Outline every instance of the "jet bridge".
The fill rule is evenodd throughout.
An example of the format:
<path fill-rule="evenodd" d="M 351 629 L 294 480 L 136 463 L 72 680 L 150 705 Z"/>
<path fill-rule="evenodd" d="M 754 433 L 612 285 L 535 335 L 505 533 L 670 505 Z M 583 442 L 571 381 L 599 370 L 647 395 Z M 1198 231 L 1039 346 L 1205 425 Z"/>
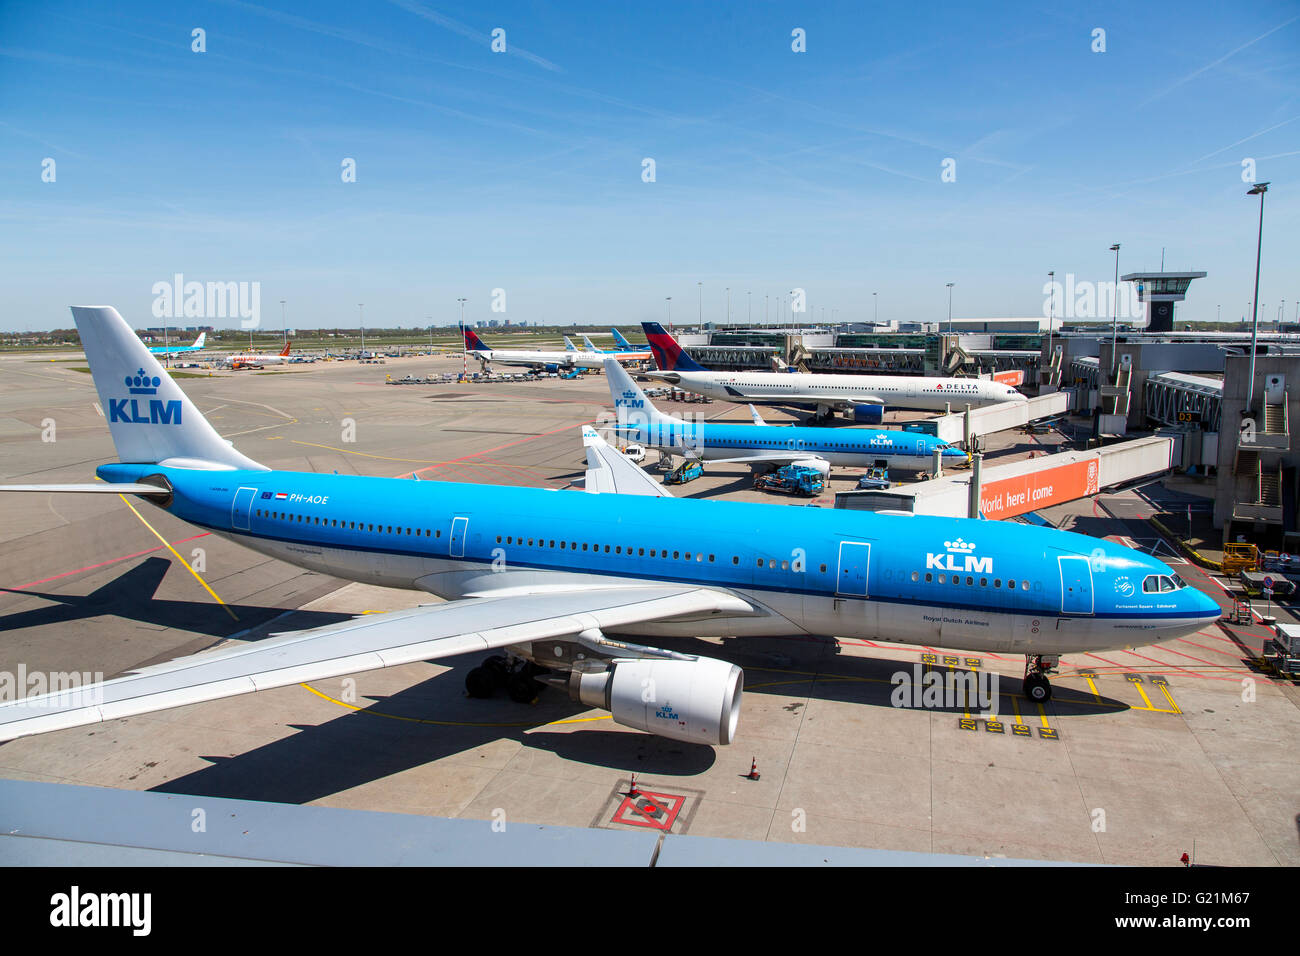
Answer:
<path fill-rule="evenodd" d="M 844 492 L 836 495 L 835 507 L 860 510 L 887 511 L 953 517 L 975 517 L 974 499 L 978 498 L 978 515 L 992 519 L 1003 519 L 1096 494 L 1103 489 L 1170 470 L 1175 443 L 1171 436 L 1152 436 L 1085 451 L 1070 451 L 961 473 L 889 489 Z"/>
<path fill-rule="evenodd" d="M 985 435 L 1026 425 L 1032 421 L 1063 415 L 1069 412 L 1073 404 L 1073 394 L 1067 390 L 1034 397 L 1025 402 L 1007 402 L 968 410 L 953 410 L 948 414 L 924 420 L 923 430 L 933 434 L 943 441 L 951 443 L 968 443 L 972 436 Z"/>

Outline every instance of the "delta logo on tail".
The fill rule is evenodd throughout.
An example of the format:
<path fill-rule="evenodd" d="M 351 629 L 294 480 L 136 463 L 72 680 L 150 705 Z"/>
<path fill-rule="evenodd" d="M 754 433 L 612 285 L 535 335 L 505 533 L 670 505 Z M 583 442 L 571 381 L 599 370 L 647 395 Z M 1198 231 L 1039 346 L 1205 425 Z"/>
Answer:
<path fill-rule="evenodd" d="M 178 400 L 165 401 L 154 398 L 150 398 L 142 411 L 143 400 L 138 398 L 109 398 L 109 423 L 119 422 L 135 424 L 180 425 L 182 420 L 182 403 Z M 124 382 L 131 396 L 155 396 L 163 380 L 158 376 L 148 376 L 141 367 L 134 375 L 125 375 Z"/>
<path fill-rule="evenodd" d="M 667 333 L 659 323 L 644 322 L 643 326 L 648 342 L 658 367 L 661 371 L 706 371 L 703 367 L 693 360 L 680 346 L 671 334 Z"/>
<path fill-rule="evenodd" d="M 468 327 L 462 327 L 465 346 L 466 351 L 490 351 L 490 349 L 486 346 L 472 329 Z"/>

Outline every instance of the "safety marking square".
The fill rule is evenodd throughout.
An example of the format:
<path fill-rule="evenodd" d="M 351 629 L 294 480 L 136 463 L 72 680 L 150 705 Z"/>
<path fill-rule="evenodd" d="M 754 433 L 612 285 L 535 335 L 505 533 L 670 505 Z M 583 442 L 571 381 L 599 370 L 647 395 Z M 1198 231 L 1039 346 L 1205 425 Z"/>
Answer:
<path fill-rule="evenodd" d="M 1055 728 L 1047 727 L 1039 727 L 1039 734 L 1041 739 L 1058 740 L 1059 738 L 1059 733 Z"/>
<path fill-rule="evenodd" d="M 965 658 L 964 663 L 967 668 L 973 669 L 977 669 L 981 666 L 982 660 L 978 658 Z"/>
<path fill-rule="evenodd" d="M 958 666 L 960 659 L 956 656 L 943 656 L 943 662 L 945 666 L 954 667 Z"/>
<path fill-rule="evenodd" d="M 1158 686 L 1168 686 L 1169 683 L 1166 677 L 1159 675 L 1148 675 L 1148 681 L 1152 684 Z"/>
<path fill-rule="evenodd" d="M 1032 737 L 1032 733 L 1029 726 L 1021 724 L 1012 724 L 1011 728 L 1013 735 L 1025 737 Z"/>
<path fill-rule="evenodd" d="M 920 655 L 922 663 L 932 665 L 937 663 L 937 656 L 932 653 L 924 653 Z"/>
<path fill-rule="evenodd" d="M 985 722 L 986 730 L 991 733 L 1003 734 L 1005 731 L 1005 725 L 998 721 L 989 720 Z"/>
<path fill-rule="evenodd" d="M 1126 680 L 1133 683 L 1138 684 L 1143 682 L 1143 678 L 1140 674 L 1132 673 L 1127 673 L 1124 675 Z"/>
<path fill-rule="evenodd" d="M 959 718 L 959 728 L 965 730 L 978 732 L 978 721 L 973 718 Z"/>
<path fill-rule="evenodd" d="M 637 797 L 625 796 L 613 815 L 611 822 L 666 831 L 670 830 L 686 801 L 686 796 L 640 790 Z"/>

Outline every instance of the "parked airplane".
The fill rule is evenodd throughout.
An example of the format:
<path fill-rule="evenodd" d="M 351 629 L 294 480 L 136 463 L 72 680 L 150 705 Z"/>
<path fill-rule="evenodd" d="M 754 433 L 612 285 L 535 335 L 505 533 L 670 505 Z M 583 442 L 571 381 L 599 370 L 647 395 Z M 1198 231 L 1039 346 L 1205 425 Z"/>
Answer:
<path fill-rule="evenodd" d="M 621 361 L 634 357 L 636 361 L 644 361 L 648 362 L 653 358 L 649 348 L 638 348 L 633 346 L 614 329 L 610 329 L 615 338 L 616 347 L 612 349 L 599 349 L 585 334 L 581 337 L 587 350 L 600 354 L 615 356 Z"/>
<path fill-rule="evenodd" d="M 967 453 L 931 435 L 900 431 L 796 426 L 787 427 L 766 425 L 751 406 L 754 424 L 690 422 L 661 413 L 627 372 L 609 358 L 605 370 L 617 418 L 616 431 L 625 439 L 690 459 L 717 462 L 740 462 L 762 466 L 796 463 L 828 474 L 832 466 L 865 468 L 878 465 L 925 469 L 932 464 L 934 451 L 939 450 L 945 463 L 968 462 Z"/>
<path fill-rule="evenodd" d="M 611 332 L 614 339 L 616 348 L 621 351 L 645 351 L 633 345 L 621 334 L 617 328 L 611 328 Z"/>
<path fill-rule="evenodd" d="M 1028 400 L 1014 388 L 994 381 L 970 378 L 829 374 L 789 372 L 710 372 L 693 359 L 659 323 L 642 322 L 659 371 L 645 372 L 646 376 L 705 396 L 741 403 L 767 404 L 815 410 L 820 420 L 842 410 L 859 423 L 880 424 L 885 408 L 896 408 L 961 411 L 968 405 L 974 408 L 1004 402 Z"/>
<path fill-rule="evenodd" d="M 177 345 L 175 346 L 165 346 L 149 347 L 150 354 L 161 355 L 169 355 L 200 351 L 205 349 L 206 332 L 201 332 L 192 345 L 186 346 Z"/>
<path fill-rule="evenodd" d="M 743 675 L 731 662 L 611 639 L 608 634 L 681 637 L 813 634 L 1026 655 L 1025 690 L 1036 701 L 1051 696 L 1047 674 L 1062 654 L 1134 646 L 1190 635 L 1219 615 L 1218 605 L 1153 556 L 1101 539 L 1026 524 L 801 508 L 778 505 L 607 493 L 593 494 L 579 510 L 558 490 L 270 470 L 224 441 L 111 306 L 72 308 L 120 463 L 98 466 L 99 484 L 7 486 L 6 491 L 136 494 L 187 523 L 300 567 L 343 579 L 431 592 L 446 602 L 372 615 L 189 656 L 100 683 L 0 704 L 0 740 L 62 729 L 280 686 L 485 650 L 506 650 L 466 676 L 471 695 L 490 693 L 497 673 L 508 674 L 511 696 L 524 701 L 537 693 L 540 681 L 565 689 L 585 706 L 609 710 L 616 722 L 677 740 L 708 744 L 730 744 L 738 727 Z"/>
<path fill-rule="evenodd" d="M 228 355 L 221 358 L 221 364 L 228 366 L 233 369 L 250 368 L 261 368 L 268 364 L 282 364 L 289 361 L 291 342 L 286 342 L 284 348 L 277 354 L 252 353 Z"/>
<path fill-rule="evenodd" d="M 577 368 L 602 369 L 605 354 L 575 349 L 562 351 L 524 350 L 505 350 L 489 348 L 470 327 L 462 327 L 466 354 L 478 359 L 485 369 L 490 363 L 528 367 L 553 372 Z M 642 355 L 637 353 L 619 354 L 617 359 L 628 362 L 649 360 L 649 351 Z"/>

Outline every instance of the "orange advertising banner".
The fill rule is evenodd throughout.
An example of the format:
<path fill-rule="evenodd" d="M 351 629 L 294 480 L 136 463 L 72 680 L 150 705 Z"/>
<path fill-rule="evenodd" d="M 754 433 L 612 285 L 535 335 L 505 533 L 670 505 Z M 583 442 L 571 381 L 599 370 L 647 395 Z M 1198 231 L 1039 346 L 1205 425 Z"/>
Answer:
<path fill-rule="evenodd" d="M 1024 384 L 1024 369 L 999 371 L 993 374 L 993 380 L 997 382 L 1015 387 Z"/>
<path fill-rule="evenodd" d="M 1009 518 L 1044 507 L 1098 493 L 1099 460 L 1094 458 L 1048 469 L 1043 471 L 986 483 L 981 490 L 981 511 L 986 518 L 993 519 Z"/>

